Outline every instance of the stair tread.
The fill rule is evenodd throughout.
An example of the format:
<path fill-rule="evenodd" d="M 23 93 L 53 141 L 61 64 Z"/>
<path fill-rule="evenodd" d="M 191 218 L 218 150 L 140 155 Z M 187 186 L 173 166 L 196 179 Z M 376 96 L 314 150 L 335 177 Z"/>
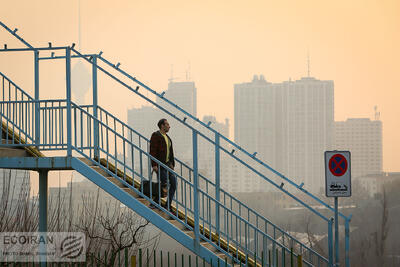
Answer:
<path fill-rule="evenodd" d="M 95 163 L 94 163 L 89 159 L 88 159 L 85 157 L 79 157 L 77 158 L 86 164 L 90 166 L 96 166 Z"/>

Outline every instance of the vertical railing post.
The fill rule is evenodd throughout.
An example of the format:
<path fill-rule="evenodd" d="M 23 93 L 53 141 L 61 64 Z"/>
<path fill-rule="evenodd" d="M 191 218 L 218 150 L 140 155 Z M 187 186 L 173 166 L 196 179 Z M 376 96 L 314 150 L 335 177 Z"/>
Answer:
<path fill-rule="evenodd" d="M 349 224 L 350 220 L 347 218 L 346 217 L 345 224 L 345 265 L 346 267 L 350 267 L 349 248 L 350 250 L 350 237 Z"/>
<path fill-rule="evenodd" d="M 195 129 L 192 130 L 193 136 L 192 135 L 193 151 L 193 176 L 194 198 L 194 223 L 195 243 L 195 247 L 199 249 L 199 240 L 200 236 L 199 229 L 199 206 L 198 185 L 199 187 L 198 178 L 198 138 L 197 133 Z"/>
<path fill-rule="evenodd" d="M 220 198 L 220 137 L 219 132 L 215 133 L 215 185 L 216 183 L 215 190 L 215 197 L 217 202 L 216 205 L 216 232 L 219 237 L 220 231 L 220 208 L 219 204 Z"/>
<path fill-rule="evenodd" d="M 40 98 L 39 89 L 39 51 L 35 49 L 34 54 L 34 80 L 35 78 L 34 84 L 35 94 L 34 92 L 35 104 L 35 142 L 37 146 L 40 144 L 40 109 L 39 96 Z"/>
<path fill-rule="evenodd" d="M 97 81 L 97 56 L 95 55 L 93 56 L 92 69 L 92 77 L 93 97 L 93 115 L 95 119 L 94 122 L 94 126 L 93 124 L 94 129 L 93 134 L 94 132 L 94 154 L 95 158 L 99 159 L 99 133 L 98 112 L 98 102 Z"/>
<path fill-rule="evenodd" d="M 333 218 L 331 218 L 328 222 L 328 239 L 329 257 L 329 266 L 331 267 L 335 266 L 333 264 Z"/>
<path fill-rule="evenodd" d="M 67 156 L 72 156 L 72 128 L 71 130 L 72 125 L 71 118 L 72 120 L 71 111 L 71 48 L 67 46 L 66 51 L 66 88 L 67 108 Z"/>
<path fill-rule="evenodd" d="M 39 173 L 39 226 L 39 230 L 40 234 L 47 234 L 47 208 L 48 204 L 47 200 L 49 199 L 47 198 L 48 192 L 48 171 L 40 168 Z M 41 253 L 40 260 L 40 266 L 46 266 L 46 258 L 45 254 L 46 250 L 46 245 L 42 243 L 41 244 L 39 248 Z"/>

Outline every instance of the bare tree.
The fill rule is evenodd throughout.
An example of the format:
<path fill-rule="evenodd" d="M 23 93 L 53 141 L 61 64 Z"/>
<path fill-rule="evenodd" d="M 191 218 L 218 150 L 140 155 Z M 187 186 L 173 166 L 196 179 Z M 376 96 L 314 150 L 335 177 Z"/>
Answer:
<path fill-rule="evenodd" d="M 126 207 L 122 207 L 118 201 L 111 201 L 104 204 L 100 203 L 100 193 L 98 189 L 94 197 L 92 194 L 82 195 L 82 203 L 78 218 L 79 218 L 75 227 L 86 234 L 88 242 L 87 247 L 87 255 L 90 259 L 94 257 L 97 263 L 101 263 L 107 266 L 114 266 L 117 256 L 126 249 L 129 249 L 129 255 L 136 255 L 138 248 L 152 247 L 152 251 L 158 245 L 160 234 L 144 239 L 145 229 L 150 223 Z M 104 251 L 107 251 L 107 258 L 99 256 L 104 254 Z"/>
<path fill-rule="evenodd" d="M 149 233 L 146 237 L 146 228 L 150 223 L 126 207 L 121 207 L 119 201 L 104 197 L 99 187 L 94 195 L 86 192 L 80 195 L 74 192 L 71 175 L 71 186 L 64 189 L 60 187 L 49 196 L 48 205 L 48 232 L 64 232 L 83 231 L 87 238 L 87 255 L 89 260 L 94 256 L 96 262 L 106 266 L 114 266 L 117 256 L 127 248 L 129 256 L 136 255 L 139 248 L 150 248 L 152 252 L 158 245 L 160 233 L 152 236 Z M 2 185 L 0 192 L 0 232 L 34 232 L 38 230 L 39 214 L 38 197 L 30 197 L 29 172 L 25 171 L 23 179 L 29 185 L 20 187 L 15 184 L 17 172 L 9 170 L 3 170 Z M 105 253 L 108 253 L 106 261 Z"/>
<path fill-rule="evenodd" d="M 385 250 L 386 246 L 385 245 L 388 235 L 389 230 L 389 226 L 388 222 L 389 216 L 388 205 L 387 201 L 386 190 L 384 186 L 383 189 L 381 202 L 382 206 L 382 220 L 380 225 L 380 229 L 379 229 L 373 233 L 375 244 L 375 253 L 380 266 L 384 266 L 384 256 L 386 251 Z M 378 233 L 379 230 L 379 235 Z"/>
<path fill-rule="evenodd" d="M 17 176 L 17 172 L 10 170 L 2 170 L 2 189 L 0 193 L 0 197 L 1 201 L 0 206 L 0 232 L 32 232 L 37 230 L 38 214 L 37 203 L 36 199 L 30 199 L 29 174 L 27 171 L 23 171 L 23 177 L 19 177 L 22 186 L 16 186 Z"/>

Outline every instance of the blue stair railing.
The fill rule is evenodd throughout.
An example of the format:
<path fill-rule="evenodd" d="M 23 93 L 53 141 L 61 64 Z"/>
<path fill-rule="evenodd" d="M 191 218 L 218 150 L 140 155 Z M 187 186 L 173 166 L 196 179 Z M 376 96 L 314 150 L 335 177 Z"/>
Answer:
<path fill-rule="evenodd" d="M 93 106 L 78 106 L 72 103 L 72 120 L 71 124 L 73 131 L 72 148 L 82 156 L 100 166 L 110 175 L 122 180 L 126 186 L 131 186 L 132 182 L 128 177 L 139 177 L 140 183 L 145 179 L 152 179 L 141 167 L 152 159 L 148 152 L 139 147 L 131 141 L 135 136 L 144 143 L 143 147 L 147 148 L 149 140 L 132 129 L 117 118 L 99 106 L 98 113 L 101 120 L 96 120 L 93 116 Z M 223 191 L 225 202 L 231 202 L 231 208 L 223 203 L 218 203 L 223 210 L 223 217 L 231 219 L 231 223 L 224 223 L 222 228 L 226 229 L 234 226 L 239 228 L 236 238 L 227 230 L 220 231 L 216 242 L 211 233 L 216 231 L 214 215 L 208 211 L 217 205 L 216 199 L 209 195 L 215 185 L 200 174 L 199 176 L 203 182 L 199 192 L 201 201 L 199 207 L 200 212 L 199 223 L 203 231 L 201 237 L 217 248 L 226 247 L 231 247 L 236 258 L 240 258 L 239 251 L 253 256 L 255 250 L 247 246 L 251 235 L 254 239 L 258 236 L 263 239 L 264 249 L 268 248 L 268 241 L 281 251 L 284 250 L 283 255 L 289 255 L 290 249 L 284 246 L 285 240 L 289 244 L 299 247 L 301 251 L 309 249 L 308 248 L 276 226 L 246 206 L 227 192 Z M 45 100 L 40 102 L 42 128 L 39 149 L 44 150 L 53 150 L 66 149 L 66 134 L 63 126 L 66 119 L 66 100 Z M 193 169 L 177 159 L 177 172 L 173 172 L 178 178 L 179 193 L 173 203 L 176 214 L 171 214 L 179 221 L 177 210 L 183 210 L 184 216 L 180 222 L 189 229 L 194 228 L 188 223 L 194 216 L 194 198 L 192 176 L 193 178 Z M 22 121 L 14 123 L 7 118 L 14 118 L 26 112 L 24 108 L 29 102 L 32 107 L 35 102 L 31 100 L 9 100 L 0 102 L 1 113 L 10 124 L 11 128 L 25 139 L 35 140 L 34 135 L 28 135 L 29 131 L 35 133 Z M 239 205 L 241 212 L 247 216 L 256 215 L 260 224 L 269 225 L 275 233 L 283 242 L 279 243 L 271 236 L 264 233 L 248 222 L 248 217 L 233 212 L 232 206 L 235 202 Z M 93 128 L 96 122 L 99 127 L 99 157 L 97 161 L 93 159 L 95 152 Z M 139 169 L 134 169 L 135 164 L 132 156 L 130 165 L 126 161 L 128 153 L 138 153 Z M 100 158 L 106 159 L 105 163 L 114 166 L 112 173 L 109 166 L 100 164 Z M 318 254 L 310 251 L 309 256 L 311 264 L 313 257 L 317 258 Z M 132 187 L 133 190 L 150 201 L 138 188 Z M 122 141 L 122 157 L 118 158 L 118 150 Z M 244 236 L 243 241 L 239 242 L 237 236 Z M 118 173 L 118 165 L 122 171 L 122 177 Z M 190 178 L 188 182 L 183 176 L 183 174 Z M 246 233 L 242 234 L 240 229 L 245 229 Z M 18 88 L 21 93 L 27 94 Z M 122 130 L 118 133 L 116 129 Z M 229 197 L 230 201 L 225 200 Z M 262 261 L 261 257 L 257 260 Z M 6 78 L 2 73 L 2 77 Z"/>
<path fill-rule="evenodd" d="M 97 70 L 101 71 L 115 81 L 178 121 L 192 132 L 193 144 L 193 166 L 177 160 L 176 170 L 167 169 L 178 178 L 178 192 L 173 202 L 174 209 L 171 215 L 188 229 L 193 230 L 197 241 L 204 240 L 233 260 L 254 263 L 263 261 L 262 252 L 272 248 L 273 262 L 279 262 L 274 252 L 278 247 L 282 252 L 282 261 L 289 253 L 291 248 L 295 249 L 295 253 L 303 256 L 303 262 L 309 266 L 333 266 L 332 219 L 325 216 L 294 194 L 281 186 L 245 161 L 250 159 L 264 167 L 310 198 L 325 206 L 328 210 L 333 211 L 330 206 L 278 172 L 233 142 L 216 131 L 209 125 L 202 122 L 160 94 L 145 85 L 121 69 L 118 64 L 113 65 L 101 55 L 83 55 L 72 47 L 46 48 L 33 48 L 14 32 L 0 22 L 2 26 L 28 46 L 27 51 L 35 51 L 35 67 L 40 60 L 66 58 L 67 80 L 67 99 L 55 100 L 41 100 L 32 98 L 1 73 L 3 83 L 2 98 L 0 105 L 0 115 L 4 128 L 10 129 L 26 140 L 21 146 L 26 147 L 34 146 L 41 150 L 67 150 L 69 157 L 74 153 L 85 158 L 98 166 L 136 193 L 151 202 L 143 193 L 143 180 L 152 180 L 150 161 L 154 160 L 148 152 L 148 144 L 149 140 L 104 109 L 97 105 Z M 219 178 L 220 152 L 224 153 L 255 174 L 295 200 L 328 224 L 328 238 L 327 243 L 329 254 L 328 259 L 271 222 L 221 188 Z M 71 102 L 70 87 L 70 57 L 77 57 L 87 61 L 93 66 L 93 84 L 94 98 L 93 105 L 79 106 Z M 197 145 L 199 137 L 215 146 L 215 165 L 216 173 L 215 183 L 198 172 L 198 156 Z M 99 65 L 97 59 L 104 63 L 161 99 L 178 112 L 174 113 L 164 105 L 160 105 L 141 93 L 138 87 L 134 88 Z M 66 50 L 65 56 L 39 57 L 37 51 L 54 49 Z M 346 235 L 346 265 L 348 262 L 348 232 L 350 217 L 340 214 L 345 219 Z M 231 151 L 232 147 L 243 153 L 247 158 L 236 155 Z M 247 257 L 242 255 L 254 255 L 255 261 Z M 229 146 L 221 146 L 221 140 L 226 142 Z M 35 86 L 38 81 L 38 75 L 35 80 Z M 210 139 L 210 132 L 215 138 Z M 190 124 L 188 118 L 192 120 Z"/>

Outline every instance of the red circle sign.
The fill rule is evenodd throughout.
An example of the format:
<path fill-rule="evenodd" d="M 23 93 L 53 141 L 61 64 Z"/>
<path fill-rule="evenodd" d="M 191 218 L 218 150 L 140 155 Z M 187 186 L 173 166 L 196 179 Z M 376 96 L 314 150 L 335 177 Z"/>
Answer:
<path fill-rule="evenodd" d="M 347 159 L 341 154 L 336 154 L 332 156 L 329 161 L 329 168 L 332 174 L 336 176 L 341 176 L 345 174 L 347 170 L 348 166 Z"/>

